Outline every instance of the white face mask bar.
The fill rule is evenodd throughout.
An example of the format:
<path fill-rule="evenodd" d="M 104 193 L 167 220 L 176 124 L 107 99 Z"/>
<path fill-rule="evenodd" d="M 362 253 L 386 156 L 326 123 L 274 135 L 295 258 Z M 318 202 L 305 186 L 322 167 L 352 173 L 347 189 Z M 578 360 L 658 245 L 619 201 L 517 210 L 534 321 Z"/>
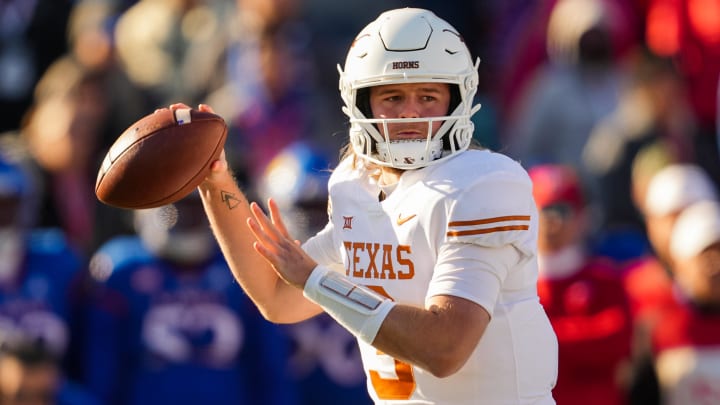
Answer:
<path fill-rule="evenodd" d="M 393 301 L 379 294 L 368 288 L 354 283 L 344 275 L 333 271 L 323 266 L 317 266 L 313 271 L 307 281 L 303 290 L 304 296 L 322 307 L 328 314 L 360 340 L 372 344 L 385 318 L 395 304 Z"/>
<path fill-rule="evenodd" d="M 442 135 L 433 137 L 433 123 L 438 122 L 443 122 L 436 134 L 443 134 L 458 118 L 453 116 L 440 116 L 442 117 L 375 119 L 354 119 L 350 122 L 359 123 L 375 140 L 376 153 L 364 153 L 370 161 L 381 165 L 404 169 L 410 169 L 423 167 L 442 157 L 443 153 Z M 389 140 L 389 127 L 393 125 L 411 124 L 414 123 L 422 123 L 428 125 L 425 138 L 396 140 Z M 375 125 L 381 125 L 383 129 L 382 135 Z M 366 142 L 366 146 L 373 143 Z"/>
<path fill-rule="evenodd" d="M 356 153 L 372 163 L 383 166 L 389 166 L 401 169 L 414 169 L 437 163 L 452 155 L 469 147 L 473 137 L 473 125 L 469 118 L 481 108 L 480 103 L 471 108 L 468 116 L 459 113 L 464 108 L 461 103 L 451 115 L 432 117 L 406 118 L 365 118 L 359 113 L 360 117 L 353 117 L 346 108 L 343 109 L 350 118 L 351 125 L 350 138 L 353 149 Z M 388 125 L 419 123 L 427 123 L 428 127 L 427 138 L 418 140 L 389 141 L 388 136 Z M 443 136 L 448 138 L 450 150 L 443 150 Z M 433 135 L 432 128 L 433 122 L 443 122 Z M 386 135 L 382 135 L 378 129 L 381 124 Z"/>
<path fill-rule="evenodd" d="M 378 123 L 382 125 L 384 142 L 376 142 L 377 153 L 379 160 L 390 163 L 397 168 L 409 168 L 418 166 L 422 167 L 428 165 L 433 161 L 442 157 L 443 147 L 441 138 L 433 139 L 433 126 L 436 121 L 442 121 L 449 117 L 440 117 L 436 118 L 394 119 L 368 119 L 369 123 Z M 427 127 L 426 135 L 424 139 L 390 140 L 389 135 L 390 134 L 389 127 L 393 125 L 411 123 L 415 122 L 426 123 Z"/>

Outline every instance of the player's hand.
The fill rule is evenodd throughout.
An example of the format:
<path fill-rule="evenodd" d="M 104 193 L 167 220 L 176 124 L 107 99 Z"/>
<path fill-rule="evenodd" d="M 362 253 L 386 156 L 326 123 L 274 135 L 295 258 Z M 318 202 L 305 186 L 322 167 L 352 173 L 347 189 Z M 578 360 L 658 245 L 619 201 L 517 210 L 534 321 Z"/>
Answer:
<path fill-rule="evenodd" d="M 255 250 L 269 262 L 280 277 L 287 283 L 298 288 L 303 289 L 310 274 L 317 264 L 310 256 L 306 254 L 300 246 L 300 242 L 291 238 L 282 220 L 277 204 L 273 199 L 269 199 L 268 204 L 270 212 L 270 218 L 266 215 L 257 203 L 252 202 L 251 207 L 253 218 L 248 218 L 247 223 L 256 240 L 254 244 Z"/>

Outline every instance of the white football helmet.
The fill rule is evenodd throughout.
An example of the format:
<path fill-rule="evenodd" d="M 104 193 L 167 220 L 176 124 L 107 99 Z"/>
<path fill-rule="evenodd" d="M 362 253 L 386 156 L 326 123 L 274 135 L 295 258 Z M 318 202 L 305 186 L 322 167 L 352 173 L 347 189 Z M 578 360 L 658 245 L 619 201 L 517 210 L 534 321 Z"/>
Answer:
<path fill-rule="evenodd" d="M 467 149 L 471 143 L 474 126 L 469 118 L 480 109 L 480 105 L 471 105 L 477 89 L 479 58 L 474 64 L 468 48 L 455 28 L 428 10 L 413 8 L 403 8 L 384 12 L 357 35 L 347 55 L 344 70 L 338 65 L 340 76 L 339 86 L 344 105 L 343 112 L 349 116 L 351 125 L 349 133 L 351 146 L 357 155 L 375 164 L 402 169 L 420 168 L 441 161 Z M 423 82 L 450 83 L 452 99 L 449 113 L 444 117 L 421 118 L 374 119 L 370 116 L 369 103 L 357 95 L 367 88 L 379 85 Z M 378 126 L 383 126 L 387 135 L 387 124 L 425 121 L 428 125 L 427 139 L 391 141 L 378 130 Z M 431 130 L 432 122 L 444 122 L 434 135 Z"/>

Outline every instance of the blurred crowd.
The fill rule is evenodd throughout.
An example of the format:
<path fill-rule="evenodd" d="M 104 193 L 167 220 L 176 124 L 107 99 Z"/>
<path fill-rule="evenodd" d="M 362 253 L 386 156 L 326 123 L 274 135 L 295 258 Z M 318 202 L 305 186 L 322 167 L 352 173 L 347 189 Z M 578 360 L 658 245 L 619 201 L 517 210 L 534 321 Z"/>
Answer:
<path fill-rule="evenodd" d="M 107 149 L 123 130 L 144 115 L 175 102 L 211 105 L 229 124 L 226 156 L 244 189 L 257 198 L 277 197 L 294 235 L 301 239 L 316 232 L 326 222 L 326 180 L 346 139 L 347 121 L 341 112 L 336 73 L 356 33 L 385 9 L 406 6 L 429 8 L 458 28 L 473 54 L 481 57 L 479 100 L 484 108 L 473 117 L 477 142 L 519 160 L 532 176 L 540 216 L 538 292 L 560 341 L 559 376 L 554 394 L 558 404 L 720 404 L 720 109 L 720 0 L 468 0 L 448 2 L 425 0 L 347 1 L 325 0 L 0 0 L 0 399 L 2 404 L 370 404 L 354 337 L 324 316 L 295 325 L 274 325 L 263 320 L 234 281 L 213 239 L 195 193 L 175 204 L 150 210 L 122 210 L 101 204 L 94 196 L 95 176 Z"/>

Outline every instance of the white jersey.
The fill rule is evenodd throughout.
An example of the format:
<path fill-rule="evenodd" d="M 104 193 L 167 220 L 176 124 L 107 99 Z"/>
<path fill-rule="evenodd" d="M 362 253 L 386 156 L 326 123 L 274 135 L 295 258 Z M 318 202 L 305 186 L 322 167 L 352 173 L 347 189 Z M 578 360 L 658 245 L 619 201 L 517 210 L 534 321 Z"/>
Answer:
<path fill-rule="evenodd" d="M 464 298 L 483 306 L 491 315 L 491 321 L 475 351 L 458 373 L 446 378 L 437 378 L 422 369 L 391 358 L 363 342 L 359 342 L 370 394 L 377 404 L 554 404 L 551 394 L 557 375 L 557 340 L 537 295 L 537 212 L 532 196 L 532 184 L 524 169 L 506 156 L 488 151 L 469 150 L 441 163 L 404 173 L 394 191 L 384 201 L 379 201 L 379 187 L 362 166 L 354 170 L 347 159 L 334 171 L 329 182 L 331 215 L 327 227 L 303 246 L 319 264 L 341 270 L 356 283 L 368 286 L 402 304 L 424 307 L 429 298 L 436 295 L 450 295 Z"/>

